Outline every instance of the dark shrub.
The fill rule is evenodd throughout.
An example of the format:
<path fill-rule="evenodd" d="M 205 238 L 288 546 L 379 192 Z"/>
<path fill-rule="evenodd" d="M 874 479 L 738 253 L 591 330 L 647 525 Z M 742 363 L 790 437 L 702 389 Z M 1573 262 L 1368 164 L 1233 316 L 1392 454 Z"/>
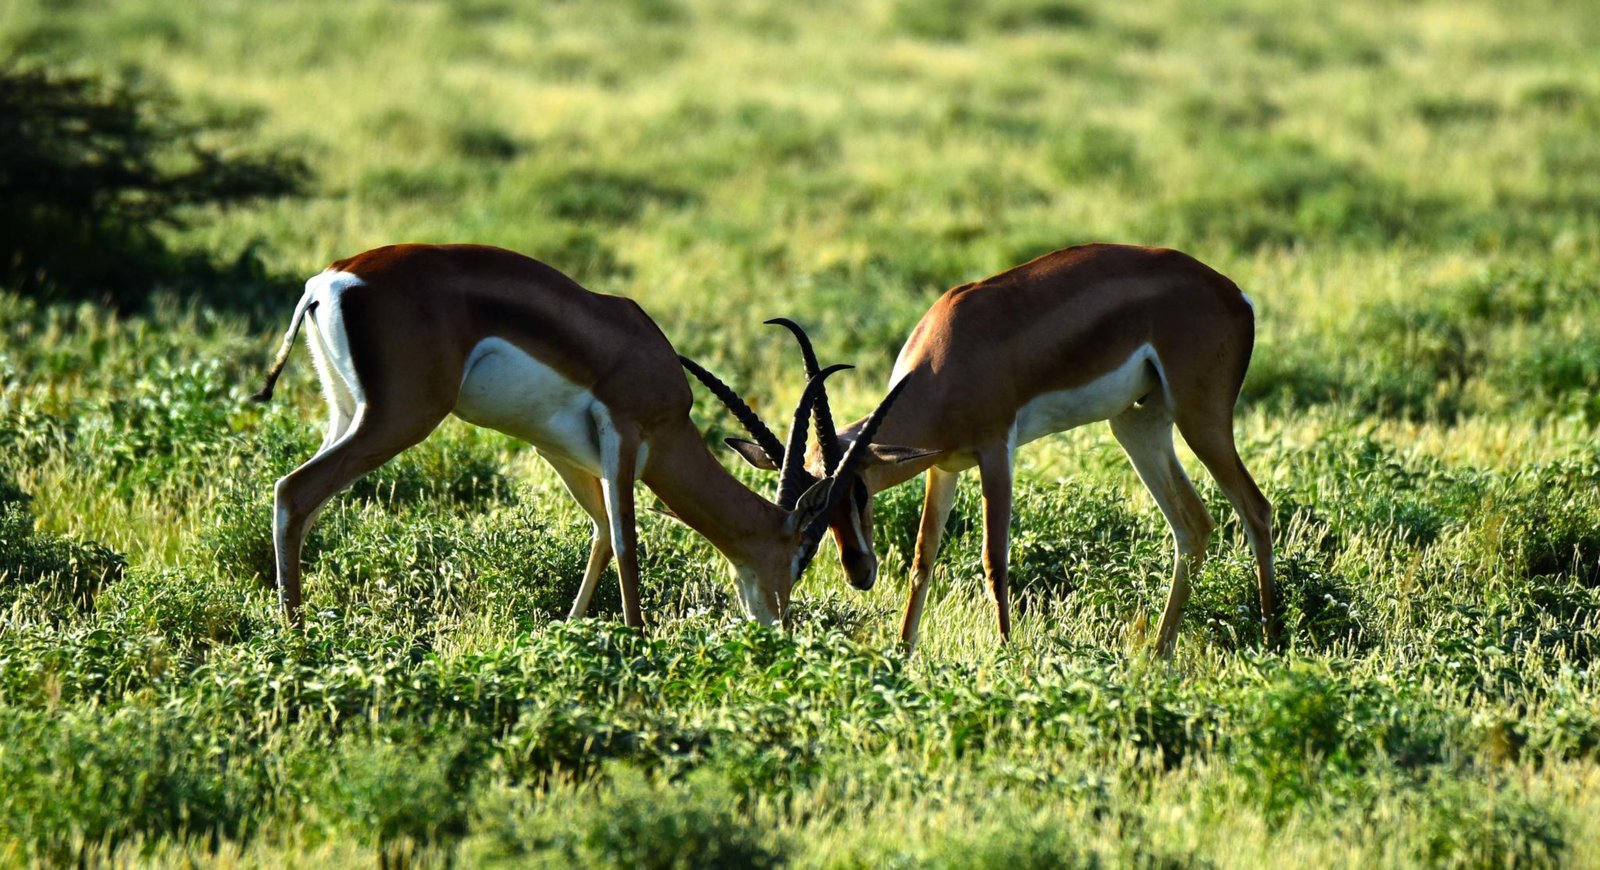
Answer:
<path fill-rule="evenodd" d="M 191 279 L 198 289 L 217 283 L 262 285 L 266 276 L 248 247 L 235 263 L 216 263 L 170 249 L 159 230 L 182 225 L 185 214 L 200 206 L 229 207 L 260 198 L 293 195 L 303 190 L 310 175 L 302 161 L 282 154 L 239 155 L 204 143 L 202 124 L 178 117 L 166 95 L 89 75 L 64 73 L 14 63 L 0 65 L 0 212 L 0 284 L 45 297 L 100 298 L 128 307 L 143 301 L 156 284 Z"/>

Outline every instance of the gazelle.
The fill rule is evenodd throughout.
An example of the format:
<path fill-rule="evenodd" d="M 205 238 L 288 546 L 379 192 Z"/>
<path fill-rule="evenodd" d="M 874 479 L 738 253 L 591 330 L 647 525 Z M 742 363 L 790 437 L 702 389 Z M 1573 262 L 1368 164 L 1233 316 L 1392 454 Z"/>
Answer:
<path fill-rule="evenodd" d="M 928 471 L 925 499 L 913 562 L 913 579 L 900 635 L 908 649 L 914 646 L 928 587 L 961 470 L 979 469 L 984 509 L 984 564 L 1003 640 L 1009 635 L 1008 552 L 1014 452 L 1022 443 L 1105 419 L 1173 529 L 1175 548 L 1172 585 L 1158 631 L 1158 651 L 1171 655 L 1192 575 L 1202 563 L 1215 524 L 1174 453 L 1171 431 L 1174 423 L 1238 512 L 1255 557 L 1264 626 L 1270 640 L 1278 637 L 1270 507 L 1238 455 L 1233 434 L 1233 412 L 1252 352 L 1255 325 L 1252 305 L 1233 282 L 1188 255 L 1172 250 L 1098 244 L 1058 250 L 990 278 L 950 289 L 925 313 L 897 357 L 890 381 L 901 393 L 897 412 L 878 434 L 890 442 L 924 447 L 922 455 L 880 457 L 868 450 L 858 468 L 842 468 L 840 457 L 857 451 L 862 420 L 834 432 L 825 390 L 817 400 L 818 446 L 808 459 L 811 475 L 837 476 L 843 498 L 829 518 L 848 578 L 857 588 L 870 588 L 877 572 L 871 534 L 871 495 Z M 791 458 L 759 447 L 777 441 L 754 414 L 738 414 L 759 444 L 730 439 L 730 444 L 760 468 L 785 463 Z M 803 331 L 786 322 L 800 342 L 808 374 L 818 370 L 815 356 Z"/>
<path fill-rule="evenodd" d="M 802 395 L 787 452 L 792 458 L 776 505 L 750 491 L 714 460 L 689 418 L 692 396 L 672 346 L 649 316 L 632 300 L 589 292 L 557 270 L 511 251 L 472 245 L 400 245 L 378 248 L 335 263 L 308 281 L 258 401 L 269 400 L 303 322 L 331 416 L 317 454 L 276 483 L 274 538 L 279 596 L 288 620 L 300 625 L 302 543 L 315 514 L 330 496 L 431 433 L 450 414 L 530 442 L 552 466 L 594 525 L 590 557 L 570 616 L 583 616 L 601 573 L 616 554 L 626 623 L 641 627 L 633 483 L 642 479 L 675 516 L 705 536 L 731 563 L 746 614 L 769 624 L 783 620 L 793 584 L 814 554 L 837 496 L 827 481 L 796 489 L 805 450 L 807 416 L 826 376 L 848 365 L 820 371 Z M 864 443 L 895 399 L 893 392 L 859 431 Z M 849 473 L 864 455 L 855 449 L 838 466 Z"/>

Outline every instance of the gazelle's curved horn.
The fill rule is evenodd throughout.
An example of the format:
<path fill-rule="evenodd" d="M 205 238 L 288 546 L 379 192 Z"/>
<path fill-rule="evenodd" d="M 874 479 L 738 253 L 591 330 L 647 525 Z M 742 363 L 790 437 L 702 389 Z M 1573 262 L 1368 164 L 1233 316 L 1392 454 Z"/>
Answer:
<path fill-rule="evenodd" d="M 840 498 L 847 492 L 850 485 L 849 479 L 868 452 L 872 440 L 893 404 L 911 379 L 911 375 L 907 375 L 894 385 L 868 418 L 859 431 L 858 436 L 844 456 L 836 472 L 832 475 L 826 503 L 817 522 L 825 522 Z"/>
<path fill-rule="evenodd" d="M 831 413 L 831 408 L 825 388 L 819 393 L 813 412 L 818 437 L 827 473 L 831 475 L 838 466 L 844 452 L 839 440 Z M 775 318 L 765 321 L 766 324 L 783 326 L 793 334 L 800 346 L 808 380 L 816 375 L 821 368 L 809 337 L 797 323 L 786 318 Z"/>
<path fill-rule="evenodd" d="M 792 511 L 806 487 L 815 481 L 805 469 L 805 448 L 808 431 L 808 421 L 817 396 L 821 391 L 826 378 L 839 371 L 854 367 L 847 364 L 835 364 L 820 371 L 809 380 L 797 406 L 781 473 L 777 499 L 778 507 Z"/>
<path fill-rule="evenodd" d="M 679 355 L 680 363 L 703 384 L 707 387 L 709 391 L 725 405 L 752 436 L 775 467 L 781 467 L 785 456 L 783 444 L 773 432 L 735 391 L 707 370 L 688 357 Z"/>

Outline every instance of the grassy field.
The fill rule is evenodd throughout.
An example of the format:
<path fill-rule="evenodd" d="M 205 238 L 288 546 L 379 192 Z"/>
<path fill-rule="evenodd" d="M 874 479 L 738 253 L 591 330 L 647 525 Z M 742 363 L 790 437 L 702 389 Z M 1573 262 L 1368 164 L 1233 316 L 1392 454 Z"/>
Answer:
<path fill-rule="evenodd" d="M 0 294 L 0 861 L 114 860 L 261 865 L 372 861 L 561 866 L 1600 866 L 1600 224 L 1600 5 L 1546 1 L 1301 3 L 915 2 L 213 2 L 13 0 L 0 6 L 0 56 L 161 82 L 183 110 L 258 121 L 260 143 L 302 156 L 319 177 L 312 195 L 195 217 L 171 244 L 226 259 L 251 250 L 287 287 L 269 307 L 234 305 L 229 286 L 128 312 Z M 647 635 L 622 629 L 609 578 L 595 619 L 561 622 L 587 557 L 588 527 L 549 469 L 514 441 L 455 421 L 329 506 L 307 548 L 308 628 L 285 629 L 270 590 L 270 482 L 313 452 L 324 415 L 301 349 L 273 406 L 248 405 L 304 279 L 338 256 L 406 240 L 497 243 L 546 260 L 593 289 L 635 297 L 673 339 L 771 411 L 793 402 L 803 382 L 790 338 L 760 321 L 784 314 L 809 325 L 823 357 L 858 366 L 830 382 L 839 417 L 869 410 L 912 323 L 941 290 L 1071 243 L 1100 240 L 1178 246 L 1230 276 L 1256 300 L 1259 342 L 1237 422 L 1243 454 L 1275 506 L 1288 649 L 1261 649 L 1252 566 L 1232 511 L 1186 453 L 1220 526 L 1171 665 L 1149 658 L 1146 628 L 1165 599 L 1171 545 L 1166 526 L 1104 425 L 1054 437 L 1020 452 L 1012 572 L 1021 613 L 1012 644 L 1000 648 L 982 586 L 977 485 L 964 480 L 916 657 L 895 652 L 921 483 L 877 497 L 881 583 L 867 595 L 847 588 L 828 546 L 799 588 L 792 632 L 743 625 L 720 557 L 690 532 L 651 514 L 641 529 Z M 732 420 L 702 394 L 695 416 L 709 439 L 732 433 Z"/>

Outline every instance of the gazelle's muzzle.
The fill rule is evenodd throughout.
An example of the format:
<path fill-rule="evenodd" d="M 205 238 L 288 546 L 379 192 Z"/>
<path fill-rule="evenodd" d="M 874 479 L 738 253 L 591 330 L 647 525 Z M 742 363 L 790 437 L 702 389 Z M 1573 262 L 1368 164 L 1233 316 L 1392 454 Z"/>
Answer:
<path fill-rule="evenodd" d="M 844 572 L 848 583 L 854 588 L 861 591 L 868 591 L 874 587 L 877 576 L 877 561 L 874 554 L 869 551 L 858 551 L 844 554 L 842 558 Z"/>
<path fill-rule="evenodd" d="M 737 577 L 738 592 L 743 609 L 749 618 L 768 626 L 776 626 L 782 623 L 785 616 L 787 595 L 782 595 L 775 589 L 761 582 L 752 573 L 738 572 Z"/>

